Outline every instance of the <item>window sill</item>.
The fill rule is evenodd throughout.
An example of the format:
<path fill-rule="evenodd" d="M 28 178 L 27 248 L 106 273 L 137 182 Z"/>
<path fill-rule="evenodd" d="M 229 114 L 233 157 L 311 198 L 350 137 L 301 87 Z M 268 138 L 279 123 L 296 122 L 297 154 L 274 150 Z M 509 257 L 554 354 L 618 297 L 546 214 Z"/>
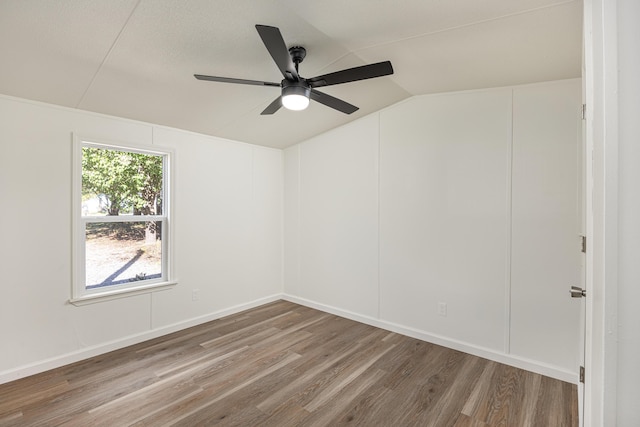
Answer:
<path fill-rule="evenodd" d="M 115 290 L 91 294 L 69 299 L 69 303 L 70 303 L 76 306 L 82 306 L 107 301 L 139 295 L 170 289 L 177 284 L 177 281 L 171 281 L 169 282 L 165 282 L 155 283 L 133 289 L 127 289 Z"/>

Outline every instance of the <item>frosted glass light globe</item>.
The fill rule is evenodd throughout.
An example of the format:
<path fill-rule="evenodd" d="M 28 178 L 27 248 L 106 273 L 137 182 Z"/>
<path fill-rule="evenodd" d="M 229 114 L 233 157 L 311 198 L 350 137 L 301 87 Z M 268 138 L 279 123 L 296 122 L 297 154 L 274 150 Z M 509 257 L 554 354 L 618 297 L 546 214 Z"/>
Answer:
<path fill-rule="evenodd" d="M 291 94 L 282 96 L 282 105 L 287 109 L 296 111 L 303 110 L 307 108 L 309 104 L 309 98 L 303 95 L 295 94 Z"/>

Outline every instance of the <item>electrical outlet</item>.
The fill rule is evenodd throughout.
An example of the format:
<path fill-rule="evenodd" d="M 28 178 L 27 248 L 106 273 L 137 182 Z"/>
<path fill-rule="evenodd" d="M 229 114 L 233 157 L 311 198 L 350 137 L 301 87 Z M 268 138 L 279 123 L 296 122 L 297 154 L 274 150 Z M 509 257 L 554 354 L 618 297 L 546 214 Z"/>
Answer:
<path fill-rule="evenodd" d="M 199 299 L 199 289 L 193 289 L 192 292 L 192 301 L 198 301 Z"/>
<path fill-rule="evenodd" d="M 439 302 L 438 305 L 438 315 L 445 317 L 447 316 L 447 304 L 444 302 Z"/>

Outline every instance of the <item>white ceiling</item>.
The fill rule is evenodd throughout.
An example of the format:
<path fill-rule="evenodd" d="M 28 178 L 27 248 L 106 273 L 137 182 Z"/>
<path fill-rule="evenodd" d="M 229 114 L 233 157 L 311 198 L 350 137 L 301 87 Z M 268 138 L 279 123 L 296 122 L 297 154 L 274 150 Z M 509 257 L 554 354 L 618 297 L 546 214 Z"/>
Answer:
<path fill-rule="evenodd" d="M 581 73 L 582 33 L 582 1 L 534 0 L 212 0 L 0 0 L 0 93 L 179 128 L 272 147 L 286 147 L 414 95 L 510 85 L 578 77 Z M 307 110 L 298 113 L 282 109 L 272 116 L 260 116 L 260 112 L 279 95 L 279 88 L 196 81 L 193 73 L 279 82 L 282 78 L 255 29 L 255 23 L 279 27 L 287 45 L 303 45 L 308 56 L 300 66 L 301 75 L 309 77 L 359 65 L 391 59 L 395 72 L 392 76 L 322 88 L 326 92 L 361 108 L 349 116 L 313 102 Z"/>

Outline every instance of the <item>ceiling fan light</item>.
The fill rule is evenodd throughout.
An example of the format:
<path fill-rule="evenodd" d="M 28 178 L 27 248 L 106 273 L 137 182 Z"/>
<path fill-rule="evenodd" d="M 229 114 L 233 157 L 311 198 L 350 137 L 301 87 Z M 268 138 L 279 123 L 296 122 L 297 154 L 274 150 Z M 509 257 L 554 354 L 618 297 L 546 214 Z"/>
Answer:
<path fill-rule="evenodd" d="M 309 99 L 303 95 L 292 94 L 290 95 L 286 95 L 282 97 L 282 105 L 286 108 L 290 110 L 298 111 L 303 110 L 307 108 L 309 104 Z"/>
<path fill-rule="evenodd" d="M 283 88 L 282 93 L 282 106 L 290 110 L 298 111 L 306 109 L 308 107 L 309 103 L 310 88 L 302 86 L 288 86 Z"/>

